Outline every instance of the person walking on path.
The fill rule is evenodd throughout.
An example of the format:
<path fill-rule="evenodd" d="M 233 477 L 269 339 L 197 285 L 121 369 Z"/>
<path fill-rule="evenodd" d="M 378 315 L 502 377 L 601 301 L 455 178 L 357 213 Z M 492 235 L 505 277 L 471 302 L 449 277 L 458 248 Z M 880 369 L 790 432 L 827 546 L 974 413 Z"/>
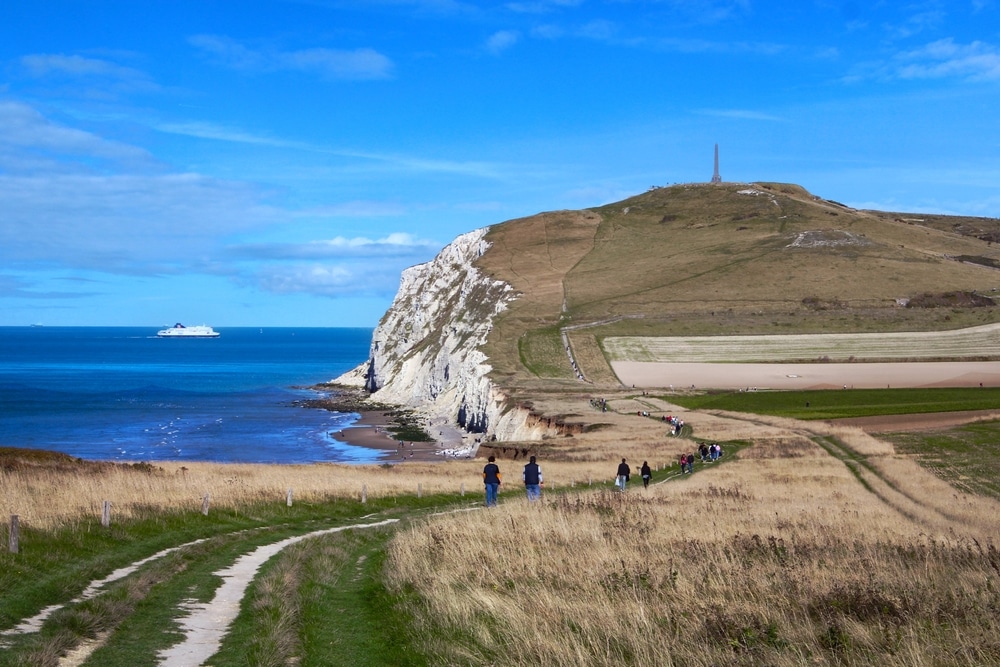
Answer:
<path fill-rule="evenodd" d="M 540 467 L 536 462 L 536 457 L 531 455 L 529 463 L 524 466 L 523 473 L 523 479 L 528 500 L 535 501 L 539 499 L 543 482 L 543 475 Z"/>
<path fill-rule="evenodd" d="M 616 484 L 620 491 L 625 491 L 627 482 L 628 482 L 630 475 L 630 468 L 627 463 L 625 458 L 622 458 L 621 463 L 618 467 L 617 473 Z"/>
<path fill-rule="evenodd" d="M 486 507 L 496 506 L 497 502 L 498 492 L 502 477 L 499 467 L 495 462 L 495 456 L 492 455 L 488 457 L 488 462 L 483 471 L 486 499 Z"/>
<path fill-rule="evenodd" d="M 644 488 L 648 488 L 649 483 L 651 478 L 651 469 L 647 461 L 644 461 L 640 470 L 640 474 L 643 481 Z"/>

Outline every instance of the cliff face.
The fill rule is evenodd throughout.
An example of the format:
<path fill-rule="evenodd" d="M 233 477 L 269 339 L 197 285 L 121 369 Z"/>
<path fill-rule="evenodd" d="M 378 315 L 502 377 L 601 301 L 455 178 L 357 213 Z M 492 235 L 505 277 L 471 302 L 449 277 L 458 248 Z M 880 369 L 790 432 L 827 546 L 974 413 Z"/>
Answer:
<path fill-rule="evenodd" d="M 503 439 L 532 437 L 534 429 L 527 427 L 528 415 L 521 410 L 507 410 L 503 396 L 487 377 L 491 369 L 487 357 L 480 349 L 489 334 L 494 319 L 516 295 L 510 284 L 489 278 L 472 265 L 487 249 L 489 244 L 484 240 L 488 227 L 460 236 L 442 250 L 433 261 L 404 270 L 396 297 L 374 332 L 368 362 L 337 379 L 338 383 L 365 387 L 378 402 L 409 406 L 445 423 L 456 424 L 469 433 L 485 434 Z"/>

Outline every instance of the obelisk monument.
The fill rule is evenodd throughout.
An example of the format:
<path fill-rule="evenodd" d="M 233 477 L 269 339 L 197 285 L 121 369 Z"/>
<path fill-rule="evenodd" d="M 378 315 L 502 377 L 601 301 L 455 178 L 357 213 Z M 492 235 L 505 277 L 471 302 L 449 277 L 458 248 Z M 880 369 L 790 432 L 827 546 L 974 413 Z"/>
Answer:
<path fill-rule="evenodd" d="M 711 181 L 714 184 L 721 183 L 722 181 L 719 171 L 719 149 L 718 144 L 715 144 L 714 159 L 714 172 Z"/>

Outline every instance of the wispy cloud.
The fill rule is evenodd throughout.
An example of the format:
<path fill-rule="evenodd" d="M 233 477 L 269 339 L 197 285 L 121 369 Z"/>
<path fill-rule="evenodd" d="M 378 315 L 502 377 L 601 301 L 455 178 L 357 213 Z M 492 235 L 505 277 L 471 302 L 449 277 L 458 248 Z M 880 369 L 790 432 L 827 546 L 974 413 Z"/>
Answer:
<path fill-rule="evenodd" d="M 15 150 L 23 151 L 20 156 L 24 158 L 23 164 L 50 167 L 54 164 L 53 157 L 68 157 L 76 161 L 78 167 L 93 165 L 93 159 L 125 163 L 150 163 L 153 158 L 146 150 L 137 147 L 106 139 L 85 131 L 64 126 L 49 120 L 32 107 L 16 101 L 0 101 L 0 152 Z M 8 167 L 13 167 L 12 156 L 8 155 L 6 160 Z"/>
<path fill-rule="evenodd" d="M 928 9 L 922 11 L 918 11 L 905 18 L 902 22 L 883 25 L 884 29 L 890 38 L 896 40 L 906 39 L 936 28 L 945 20 L 947 14 L 941 9 Z"/>
<path fill-rule="evenodd" d="M 787 46 L 779 43 L 732 40 L 733 41 L 718 41 L 688 38 L 662 38 L 652 42 L 659 50 L 692 54 L 705 53 L 729 55 L 752 54 L 771 56 L 780 55 L 788 50 Z"/>
<path fill-rule="evenodd" d="M 777 122 L 784 122 L 785 119 L 775 115 L 757 111 L 742 109 L 699 109 L 696 113 L 709 116 L 738 119 Z"/>
<path fill-rule="evenodd" d="M 485 47 L 487 51 L 495 55 L 498 55 L 512 46 L 517 43 L 520 37 L 520 33 L 516 31 L 506 30 L 502 30 L 492 34 L 486 41 Z"/>
<path fill-rule="evenodd" d="M 391 77 L 393 70 L 393 63 L 390 58 L 371 48 L 360 48 L 351 50 L 320 48 L 287 51 L 268 49 L 252 49 L 231 38 L 215 35 L 196 35 L 189 38 L 189 42 L 208 56 L 225 67 L 250 72 L 298 71 L 316 74 L 324 78 L 342 80 L 364 80 L 385 79 Z"/>
<path fill-rule="evenodd" d="M 405 266 L 387 262 L 342 264 L 319 263 L 295 265 L 266 265 L 238 278 L 238 282 L 249 285 L 261 290 L 278 294 L 302 293 L 330 297 L 369 295 L 385 297 L 390 296 L 398 289 L 400 272 Z"/>
<path fill-rule="evenodd" d="M 509 2 L 504 5 L 506 9 L 515 13 L 532 14 L 546 14 L 555 11 L 567 8 L 576 7 L 582 4 L 582 0 L 536 0 L 532 1 Z"/>
<path fill-rule="evenodd" d="M 993 45 L 984 42 L 976 41 L 966 44 L 957 44 L 951 37 L 933 42 L 921 48 L 901 53 L 894 60 L 894 74 L 900 79 L 923 79 L 956 78 L 974 81 L 988 80 L 992 81 L 1000 79 L 1000 49 Z"/>
<path fill-rule="evenodd" d="M 257 259 L 284 259 L 307 260 L 325 259 L 395 257 L 423 257 L 441 247 L 440 243 L 419 239 L 407 233 L 394 233 L 382 238 L 374 239 L 363 237 L 348 238 L 339 236 L 332 239 L 293 244 L 289 243 L 246 244 L 232 247 L 230 251 L 239 256 Z"/>
<path fill-rule="evenodd" d="M 24 73 L 33 78 L 50 80 L 55 79 L 70 80 L 87 84 L 99 84 L 113 92 L 153 92 L 161 89 L 148 74 L 132 67 L 123 66 L 109 60 L 72 54 L 31 54 L 21 57 L 18 61 Z"/>
<path fill-rule="evenodd" d="M 0 298 L 5 299 L 57 300 L 87 298 L 98 293 L 96 292 L 67 292 L 37 289 L 36 285 L 18 276 L 0 274 Z"/>
<path fill-rule="evenodd" d="M 457 161 L 343 148 L 331 147 L 258 134 L 240 129 L 202 122 L 164 122 L 152 124 L 153 129 L 166 133 L 219 141 L 291 149 L 357 159 L 379 163 L 390 169 L 413 172 L 458 174 L 486 178 L 498 178 L 502 176 L 500 166 L 491 163 L 476 161 Z"/>

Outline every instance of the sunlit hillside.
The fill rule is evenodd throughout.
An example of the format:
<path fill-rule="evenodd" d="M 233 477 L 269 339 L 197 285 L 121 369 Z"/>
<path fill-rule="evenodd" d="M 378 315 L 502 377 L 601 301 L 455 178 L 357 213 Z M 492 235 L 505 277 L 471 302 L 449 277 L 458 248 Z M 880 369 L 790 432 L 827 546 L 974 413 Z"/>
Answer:
<path fill-rule="evenodd" d="M 1000 230 L 1000 220 L 861 211 L 813 195 L 800 186 L 770 183 L 683 184 L 655 189 L 623 201 L 590 210 L 553 212 L 499 224 L 490 231 L 491 248 L 479 261 L 485 272 L 511 283 L 522 295 L 496 325 L 489 350 L 497 381 L 511 389 L 539 390 L 575 380 L 564 346 L 570 341 L 591 382 L 615 385 L 599 343 L 606 336 L 694 335 L 947 330 L 996 322 L 1000 316 L 992 299 L 1000 285 L 1000 247 L 992 244 Z"/>

